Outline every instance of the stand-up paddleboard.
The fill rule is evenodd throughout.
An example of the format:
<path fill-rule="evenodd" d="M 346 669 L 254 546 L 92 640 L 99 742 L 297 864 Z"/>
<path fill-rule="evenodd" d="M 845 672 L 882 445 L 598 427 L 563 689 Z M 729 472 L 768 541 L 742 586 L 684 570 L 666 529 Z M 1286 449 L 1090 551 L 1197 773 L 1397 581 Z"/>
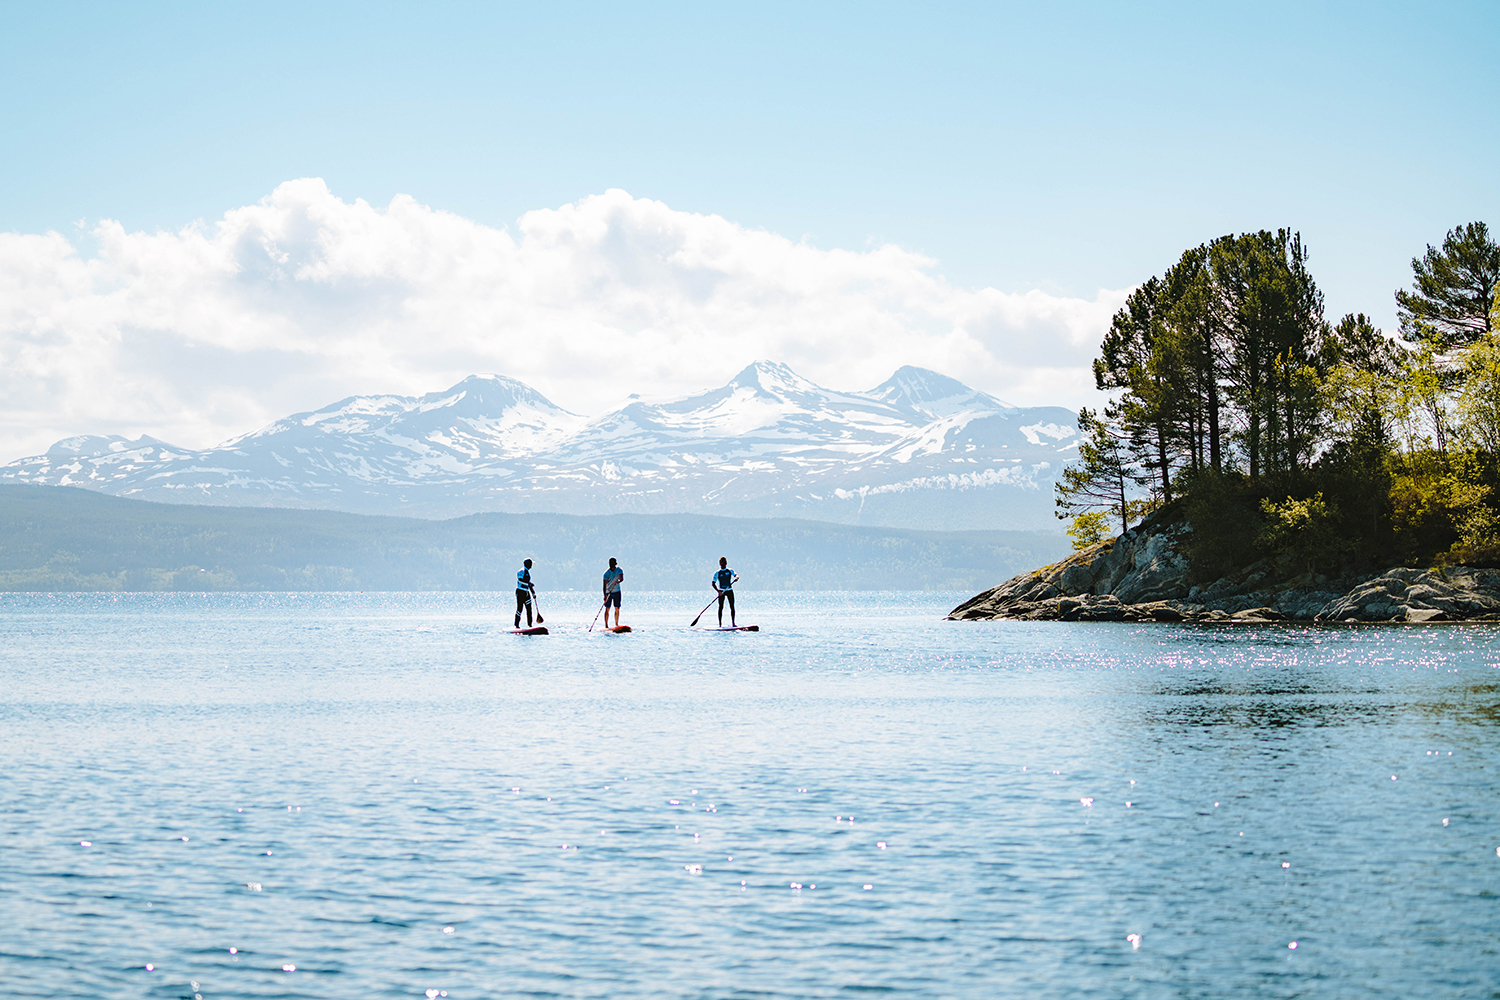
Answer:
<path fill-rule="evenodd" d="M 618 625 L 607 629 L 604 631 L 617 634 L 629 633 L 633 631 L 632 627 L 627 625 Z"/>
<path fill-rule="evenodd" d="M 705 631 L 709 631 L 730 632 L 741 631 L 758 632 L 761 628 L 757 625 L 749 625 L 745 626 L 723 627 L 706 628 Z"/>
<path fill-rule="evenodd" d="M 545 627 L 537 626 L 529 628 L 512 630 L 512 634 L 521 635 L 550 635 L 549 630 Z"/>

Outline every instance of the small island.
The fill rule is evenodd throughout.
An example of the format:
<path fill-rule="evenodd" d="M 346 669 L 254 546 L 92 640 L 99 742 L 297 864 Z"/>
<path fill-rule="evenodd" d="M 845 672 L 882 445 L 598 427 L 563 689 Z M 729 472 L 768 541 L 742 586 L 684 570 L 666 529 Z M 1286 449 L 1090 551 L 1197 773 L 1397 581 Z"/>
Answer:
<path fill-rule="evenodd" d="M 1500 619 L 1500 250 L 1481 221 L 1457 227 L 1413 262 L 1413 285 L 1396 292 L 1400 334 L 1387 336 L 1360 312 L 1329 322 L 1300 234 L 1285 230 L 1226 236 L 1186 251 L 1175 265 L 1139 286 L 1114 318 L 1093 366 L 1097 388 L 1111 396 L 1102 410 L 1081 409 L 1079 454 L 1055 486 L 1058 517 L 1071 521 L 1074 554 L 975 596 L 949 613 L 952 620 L 1441 622 Z"/>

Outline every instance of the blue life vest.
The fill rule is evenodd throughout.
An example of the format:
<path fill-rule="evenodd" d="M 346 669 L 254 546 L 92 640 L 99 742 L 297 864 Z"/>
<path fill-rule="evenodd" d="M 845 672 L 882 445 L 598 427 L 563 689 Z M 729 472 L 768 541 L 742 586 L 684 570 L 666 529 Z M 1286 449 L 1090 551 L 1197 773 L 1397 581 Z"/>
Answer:
<path fill-rule="evenodd" d="M 517 572 L 517 590 L 531 591 L 532 585 L 528 569 L 523 569 Z"/>
<path fill-rule="evenodd" d="M 717 586 L 720 591 L 728 591 L 732 590 L 732 583 L 735 576 L 731 568 L 724 568 L 717 571 L 714 576 L 714 580 Z"/>

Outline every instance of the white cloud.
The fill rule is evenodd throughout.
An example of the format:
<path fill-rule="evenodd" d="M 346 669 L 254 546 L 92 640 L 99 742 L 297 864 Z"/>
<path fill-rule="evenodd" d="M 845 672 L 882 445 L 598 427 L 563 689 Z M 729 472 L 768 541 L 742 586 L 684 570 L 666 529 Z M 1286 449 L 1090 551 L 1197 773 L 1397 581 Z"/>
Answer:
<path fill-rule="evenodd" d="M 865 251 L 823 250 L 711 216 L 689 214 L 615 190 L 523 216 L 512 233 L 396 197 L 386 209 L 338 200 L 318 178 L 283 183 L 264 201 L 173 233 L 132 233 L 107 220 L 75 242 L 62 235 L 0 234 L 0 457 L 37 453 L 58 438 L 75 433 L 147 433 L 186 446 L 203 446 L 347 395 L 384 392 L 413 394 L 440 389 L 475 371 L 493 371 L 519 377 L 570 410 L 596 414 L 631 393 L 676 394 L 716 386 L 757 357 L 781 360 L 815 382 L 841 389 L 870 388 L 903 363 L 933 368 L 1021 404 L 1075 404 L 1091 398 L 1088 361 L 1125 291 L 1100 291 L 1093 300 L 953 287 L 938 274 L 936 261 L 889 244 Z"/>

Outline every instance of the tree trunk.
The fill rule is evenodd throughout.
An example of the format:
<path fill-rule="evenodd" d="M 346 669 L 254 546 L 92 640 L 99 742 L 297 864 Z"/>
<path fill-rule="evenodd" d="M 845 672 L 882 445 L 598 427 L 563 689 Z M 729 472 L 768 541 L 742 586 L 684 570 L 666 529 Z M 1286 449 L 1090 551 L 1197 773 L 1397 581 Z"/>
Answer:
<path fill-rule="evenodd" d="M 1258 358 L 1252 348 L 1248 368 L 1247 404 L 1248 430 L 1249 474 L 1252 482 L 1258 478 L 1260 470 L 1261 390 Z"/>
<path fill-rule="evenodd" d="M 1158 432 L 1157 449 L 1164 502 L 1171 502 L 1171 490 L 1167 450 L 1167 433 L 1165 421 L 1159 421 L 1158 426 Z"/>
<path fill-rule="evenodd" d="M 1125 474 L 1122 465 L 1118 485 L 1119 509 L 1121 518 L 1122 530 L 1122 535 L 1128 531 L 1128 499 Z"/>
<path fill-rule="evenodd" d="M 1295 477 L 1298 470 L 1298 461 L 1295 428 L 1295 422 L 1294 403 L 1289 386 L 1286 395 L 1284 420 L 1286 444 L 1286 455 L 1287 467 L 1290 474 Z"/>
<path fill-rule="evenodd" d="M 1209 409 L 1208 413 L 1209 433 L 1210 462 L 1212 469 L 1216 472 L 1222 472 L 1222 457 L 1221 436 L 1219 416 L 1219 401 L 1217 380 L 1211 377 L 1209 381 Z"/>
<path fill-rule="evenodd" d="M 1434 427 L 1437 449 L 1445 464 L 1447 457 L 1445 432 L 1442 417 L 1442 409 L 1440 399 L 1435 397 L 1426 404 Z"/>

